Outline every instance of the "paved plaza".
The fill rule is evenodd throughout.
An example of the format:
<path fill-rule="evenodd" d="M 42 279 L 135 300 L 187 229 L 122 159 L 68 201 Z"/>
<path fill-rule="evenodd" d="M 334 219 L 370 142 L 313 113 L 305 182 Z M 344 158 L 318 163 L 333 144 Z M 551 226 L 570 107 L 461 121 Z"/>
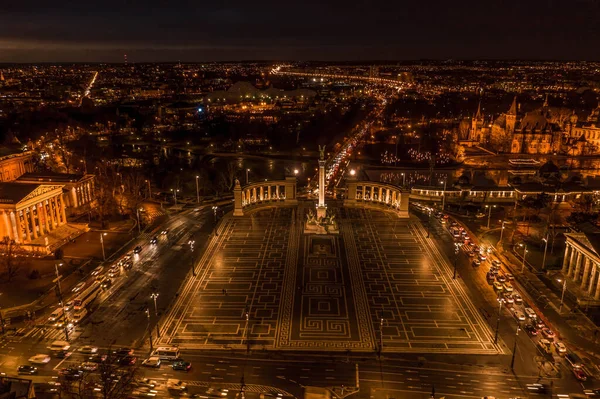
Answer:
<path fill-rule="evenodd" d="M 244 348 L 248 345 L 253 349 L 297 350 L 375 351 L 382 342 L 384 352 L 500 353 L 499 346 L 493 344 L 493 334 L 457 280 L 452 279 L 452 265 L 427 236 L 419 221 L 398 219 L 394 213 L 367 209 L 329 206 L 339 223 L 340 235 L 303 235 L 303 223 L 312 204 L 306 202 L 294 207 L 259 208 L 241 218 L 225 217 L 221 222 L 218 235 L 212 239 L 202 259 L 196 267 L 197 275 L 188 281 L 162 324 L 160 345 L 175 344 L 188 349 Z"/>

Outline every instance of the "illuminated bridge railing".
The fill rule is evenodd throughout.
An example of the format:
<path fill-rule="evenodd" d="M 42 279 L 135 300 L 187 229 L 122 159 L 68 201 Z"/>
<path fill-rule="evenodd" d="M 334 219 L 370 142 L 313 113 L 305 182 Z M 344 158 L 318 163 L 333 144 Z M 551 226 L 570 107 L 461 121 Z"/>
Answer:
<path fill-rule="evenodd" d="M 379 208 L 383 208 L 391 210 L 397 213 L 399 217 L 408 218 L 408 204 L 409 196 L 407 192 L 403 193 L 400 187 L 385 183 L 381 183 L 368 181 L 359 181 L 347 180 L 347 197 L 344 201 L 344 206 L 371 206 Z"/>
<path fill-rule="evenodd" d="M 292 205 L 297 204 L 297 183 L 295 177 L 289 177 L 284 180 L 257 182 L 241 186 L 237 180 L 234 189 L 234 216 L 242 216 L 245 208 L 258 205 L 272 206 L 277 205 Z"/>

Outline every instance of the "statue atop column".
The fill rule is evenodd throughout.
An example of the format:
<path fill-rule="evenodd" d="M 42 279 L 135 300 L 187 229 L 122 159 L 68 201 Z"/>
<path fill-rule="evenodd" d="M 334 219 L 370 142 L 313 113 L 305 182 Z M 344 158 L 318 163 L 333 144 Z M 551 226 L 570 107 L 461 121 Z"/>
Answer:
<path fill-rule="evenodd" d="M 320 146 L 319 144 L 318 149 L 319 147 L 320 156 L 320 160 L 325 160 L 325 152 L 326 146 Z"/>

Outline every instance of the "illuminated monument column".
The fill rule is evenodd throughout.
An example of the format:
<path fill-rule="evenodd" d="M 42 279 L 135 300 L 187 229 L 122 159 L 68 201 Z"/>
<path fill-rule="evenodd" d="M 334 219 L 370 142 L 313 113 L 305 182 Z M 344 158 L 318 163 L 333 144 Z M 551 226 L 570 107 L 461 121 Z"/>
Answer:
<path fill-rule="evenodd" d="M 325 202 L 325 193 L 326 189 L 325 178 L 325 163 L 326 163 L 324 154 L 325 150 L 325 146 L 319 146 L 320 155 L 319 164 L 319 182 L 318 193 L 319 195 L 317 209 L 317 218 L 325 218 L 327 208 Z"/>

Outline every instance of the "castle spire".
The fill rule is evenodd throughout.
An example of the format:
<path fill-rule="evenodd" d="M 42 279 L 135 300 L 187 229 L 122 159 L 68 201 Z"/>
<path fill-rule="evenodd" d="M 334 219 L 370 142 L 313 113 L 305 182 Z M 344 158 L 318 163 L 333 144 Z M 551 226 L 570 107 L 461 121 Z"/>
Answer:
<path fill-rule="evenodd" d="M 517 115 L 517 96 L 515 96 L 513 100 L 512 104 L 508 112 L 508 115 Z"/>
<path fill-rule="evenodd" d="M 545 100 L 543 106 L 545 108 L 547 108 L 549 106 L 548 101 L 548 93 L 546 93 Z"/>
<path fill-rule="evenodd" d="M 477 112 L 475 116 L 475 119 L 479 120 L 480 118 L 481 120 L 481 100 L 479 100 L 479 102 Z"/>

